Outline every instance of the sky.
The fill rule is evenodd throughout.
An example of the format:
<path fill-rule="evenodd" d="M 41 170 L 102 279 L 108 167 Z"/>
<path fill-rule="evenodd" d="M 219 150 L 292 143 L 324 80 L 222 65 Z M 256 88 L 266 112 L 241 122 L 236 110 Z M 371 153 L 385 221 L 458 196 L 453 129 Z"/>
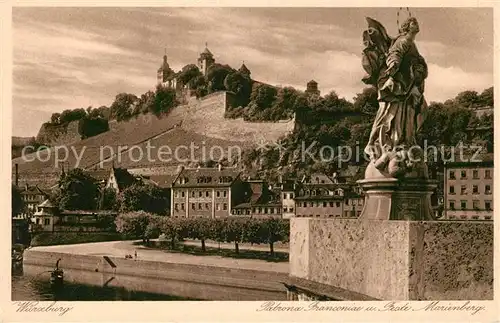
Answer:
<path fill-rule="evenodd" d="M 312 79 L 318 82 L 323 95 L 334 90 L 340 96 L 350 100 L 365 87 L 361 80 L 364 73 L 361 63 L 362 33 L 366 26 L 365 16 L 371 17 L 381 22 L 393 37 L 397 32 L 397 8 L 132 8 L 18 8 L 13 9 L 13 136 L 36 136 L 42 123 L 49 120 L 52 113 L 68 109 L 109 106 L 118 93 L 125 92 L 139 95 L 155 87 L 157 71 L 165 51 L 170 65 L 176 71 L 188 64 L 195 63 L 207 43 L 217 62 L 239 68 L 244 60 L 254 79 L 271 84 L 304 89 L 307 82 Z M 426 101 L 444 101 L 464 90 L 475 90 L 479 92 L 493 85 L 493 10 L 488 8 L 411 8 L 411 14 L 419 20 L 420 30 L 416 40 L 418 49 L 429 65 L 429 76 L 426 82 Z M 407 13 L 403 9 L 400 20 L 404 19 Z"/>

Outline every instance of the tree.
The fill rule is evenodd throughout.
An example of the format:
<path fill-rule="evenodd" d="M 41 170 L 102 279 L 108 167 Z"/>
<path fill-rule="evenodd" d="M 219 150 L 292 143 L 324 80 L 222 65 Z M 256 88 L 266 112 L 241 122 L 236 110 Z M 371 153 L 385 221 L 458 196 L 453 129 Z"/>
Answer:
<path fill-rule="evenodd" d="M 377 90 L 375 87 L 368 87 L 363 89 L 362 93 L 358 93 L 354 99 L 353 107 L 355 111 L 360 111 L 365 113 L 371 116 L 373 116 L 377 113 L 379 106 Z"/>
<path fill-rule="evenodd" d="M 228 65 L 214 64 L 210 66 L 207 72 L 206 78 L 208 82 L 208 93 L 211 93 L 219 91 L 226 90 L 224 85 L 224 81 L 228 74 L 232 73 L 235 71 Z"/>
<path fill-rule="evenodd" d="M 147 91 L 146 93 L 142 94 L 134 108 L 133 114 L 135 115 L 144 114 L 154 111 L 156 109 L 154 108 L 156 96 L 155 92 L 151 91 Z"/>
<path fill-rule="evenodd" d="M 171 244 L 171 249 L 175 249 L 175 245 L 176 241 L 183 238 L 187 236 L 187 229 L 184 223 L 183 219 L 174 218 L 166 217 L 162 219 L 160 226 L 160 231 L 170 238 Z"/>
<path fill-rule="evenodd" d="M 224 241 L 229 242 L 235 242 L 235 251 L 238 255 L 239 251 L 239 243 L 243 241 L 245 233 L 245 228 L 248 222 L 248 218 L 225 218 L 223 224 L 223 231 Z"/>
<path fill-rule="evenodd" d="M 97 199 L 99 195 L 99 191 L 94 179 L 86 172 L 79 168 L 75 168 L 67 172 L 65 176 L 61 177 L 59 181 L 60 193 L 60 207 L 69 210 L 95 210 L 97 205 Z"/>
<path fill-rule="evenodd" d="M 177 82 L 179 82 L 183 85 L 187 85 L 189 84 L 191 88 L 195 88 L 191 86 L 191 81 L 202 75 L 202 74 L 199 69 L 195 64 L 189 64 L 185 66 L 184 66 L 177 76 Z"/>
<path fill-rule="evenodd" d="M 138 98 L 133 94 L 125 93 L 121 93 L 116 96 L 114 101 L 110 107 L 110 118 L 119 121 L 125 121 L 131 118 L 132 114 L 132 110 L 134 105 Z"/>
<path fill-rule="evenodd" d="M 276 98 L 277 92 L 276 88 L 266 84 L 258 83 L 254 83 L 252 88 L 252 92 L 250 98 L 251 100 L 259 110 L 264 110 L 270 108 Z"/>
<path fill-rule="evenodd" d="M 78 109 L 70 110 L 64 110 L 61 114 L 59 119 L 59 123 L 62 124 L 66 124 L 70 122 L 80 120 L 86 117 L 87 116 L 87 112 L 82 108 Z"/>
<path fill-rule="evenodd" d="M 494 91 L 493 87 L 491 87 L 486 89 L 479 95 L 478 99 L 478 103 L 482 106 L 489 106 L 493 107 L 494 105 Z"/>
<path fill-rule="evenodd" d="M 51 124 L 57 125 L 61 123 L 60 122 L 61 114 L 59 113 L 53 113 L 51 116 Z"/>
<path fill-rule="evenodd" d="M 105 132 L 109 130 L 109 125 L 107 120 L 101 117 L 95 117 L 91 118 L 87 116 L 79 121 L 78 129 L 79 133 L 82 137 L 82 139 L 88 138 L 99 134 Z"/>
<path fill-rule="evenodd" d="M 171 109 L 177 105 L 176 94 L 175 90 L 170 88 L 164 87 L 160 85 L 156 89 L 154 103 L 151 108 L 152 108 L 151 112 L 157 115 L 168 113 Z"/>
<path fill-rule="evenodd" d="M 14 217 L 18 215 L 24 211 L 25 207 L 25 205 L 21 195 L 21 192 L 18 187 L 13 184 L 12 183 L 11 195 L 12 203 L 11 207 L 12 217 Z"/>
<path fill-rule="evenodd" d="M 211 237 L 213 233 L 213 225 L 214 221 L 212 219 L 201 217 L 197 218 L 188 218 L 183 220 L 186 226 L 186 236 L 189 238 L 199 240 L 201 241 L 201 248 L 204 253 L 206 249 L 205 241 Z"/>
<path fill-rule="evenodd" d="M 478 93 L 475 91 L 468 90 L 460 93 L 456 96 L 455 101 L 457 104 L 467 108 L 471 107 L 477 104 L 479 100 Z"/>
<path fill-rule="evenodd" d="M 268 218 L 263 221 L 261 231 L 263 235 L 262 240 L 269 244 L 270 248 L 270 252 L 271 256 L 274 256 L 274 243 L 275 243 L 283 239 L 284 232 L 284 227 L 281 219 L 272 218 Z"/>
<path fill-rule="evenodd" d="M 152 214 L 142 211 L 138 211 L 134 212 L 130 212 L 119 214 L 116 218 L 115 223 L 117 231 L 125 235 L 126 237 L 136 239 L 141 239 L 145 242 L 147 242 L 146 230 L 149 224 L 154 220 L 154 216 Z"/>
<path fill-rule="evenodd" d="M 137 182 L 123 190 L 120 194 L 119 199 L 120 207 L 121 211 L 126 212 L 143 210 L 144 211 L 156 214 L 163 215 L 167 214 L 169 207 L 170 199 L 169 199 L 166 191 L 152 184 L 144 184 L 140 182 Z"/>
<path fill-rule="evenodd" d="M 118 197 L 115 190 L 111 188 L 104 188 L 101 193 L 101 196 L 99 205 L 99 209 L 102 210 L 113 210 L 118 211 L 120 207 Z"/>
<path fill-rule="evenodd" d="M 228 74 L 224 80 L 224 86 L 226 90 L 233 92 L 236 96 L 236 102 L 235 102 L 237 106 L 246 106 L 250 101 L 250 96 L 252 89 L 252 84 L 250 79 L 244 75 L 239 72 L 235 72 Z"/>

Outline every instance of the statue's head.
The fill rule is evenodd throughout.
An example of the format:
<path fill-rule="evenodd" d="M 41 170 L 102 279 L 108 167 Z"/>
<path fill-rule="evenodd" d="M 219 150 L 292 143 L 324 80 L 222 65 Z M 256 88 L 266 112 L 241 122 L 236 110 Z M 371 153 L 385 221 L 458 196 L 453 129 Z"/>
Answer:
<path fill-rule="evenodd" d="M 414 17 L 410 17 L 405 21 L 404 21 L 402 25 L 400 27 L 400 33 L 410 35 L 414 37 L 419 31 L 419 25 L 417 19 Z"/>

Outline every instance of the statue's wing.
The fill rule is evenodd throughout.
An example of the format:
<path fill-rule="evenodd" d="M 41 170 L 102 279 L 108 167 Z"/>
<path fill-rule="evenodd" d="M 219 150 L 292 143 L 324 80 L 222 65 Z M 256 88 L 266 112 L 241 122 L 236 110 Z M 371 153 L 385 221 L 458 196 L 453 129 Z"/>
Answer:
<path fill-rule="evenodd" d="M 368 25 L 368 33 L 372 36 L 372 40 L 378 48 L 380 50 L 384 53 L 388 53 L 387 52 L 393 40 L 388 34 L 385 28 L 381 23 L 374 19 L 366 16 L 366 18 Z"/>
<path fill-rule="evenodd" d="M 376 85 L 380 72 L 385 66 L 385 57 L 392 42 L 392 38 L 388 35 L 384 26 L 374 19 L 367 17 L 366 19 L 368 23 L 368 29 L 363 32 L 363 42 L 365 47 L 363 51 L 362 64 L 367 74 L 362 79 L 364 83 L 369 84 Z"/>

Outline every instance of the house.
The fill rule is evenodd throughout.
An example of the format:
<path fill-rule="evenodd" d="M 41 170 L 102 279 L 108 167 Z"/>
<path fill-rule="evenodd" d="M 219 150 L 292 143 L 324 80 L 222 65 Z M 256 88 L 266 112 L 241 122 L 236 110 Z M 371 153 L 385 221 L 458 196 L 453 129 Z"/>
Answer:
<path fill-rule="evenodd" d="M 493 153 L 476 156 L 466 156 L 459 161 L 445 162 L 444 175 L 444 219 L 455 220 L 493 220 Z"/>
<path fill-rule="evenodd" d="M 57 208 L 50 202 L 51 201 L 47 199 L 41 203 L 37 206 L 37 210 L 34 214 L 32 218 L 32 225 L 35 231 L 46 231 L 50 232 L 54 231 L 54 223 L 56 222 Z"/>
<path fill-rule="evenodd" d="M 261 180 L 246 180 L 243 185 L 243 202 L 233 206 L 230 213 L 234 216 L 243 215 L 253 217 L 275 217 L 282 218 L 282 203 L 280 199 L 280 192 L 275 192 L 271 190 L 265 181 Z"/>
<path fill-rule="evenodd" d="M 297 217 L 326 217 L 330 218 L 335 217 L 358 217 L 361 213 L 364 203 L 364 197 L 360 189 L 357 185 L 344 181 L 340 182 L 337 176 L 331 177 L 321 173 L 317 173 L 303 178 L 296 192 L 295 201 L 295 212 Z"/>
<path fill-rule="evenodd" d="M 240 203 L 244 197 L 244 190 L 243 183 L 240 177 L 240 171 L 235 168 L 224 168 L 220 165 L 216 168 L 182 168 L 172 183 L 171 192 L 171 215 L 175 217 L 202 217 L 213 218 L 229 216 L 231 215 L 232 206 Z"/>
<path fill-rule="evenodd" d="M 281 182 L 281 198 L 283 210 L 282 209 L 283 218 L 290 218 L 295 216 L 295 210 L 296 206 L 295 199 L 295 193 L 296 185 L 295 181 L 291 180 L 286 180 Z"/>
<path fill-rule="evenodd" d="M 21 193 L 22 198 L 25 205 L 25 210 L 17 217 L 27 219 L 31 217 L 37 210 L 37 206 L 48 198 L 49 194 L 37 186 L 29 186 L 27 183 Z"/>

